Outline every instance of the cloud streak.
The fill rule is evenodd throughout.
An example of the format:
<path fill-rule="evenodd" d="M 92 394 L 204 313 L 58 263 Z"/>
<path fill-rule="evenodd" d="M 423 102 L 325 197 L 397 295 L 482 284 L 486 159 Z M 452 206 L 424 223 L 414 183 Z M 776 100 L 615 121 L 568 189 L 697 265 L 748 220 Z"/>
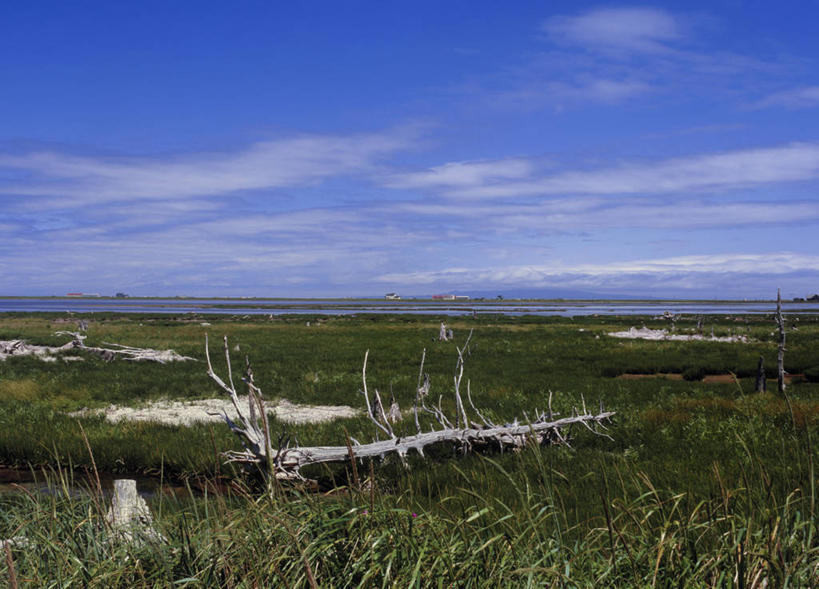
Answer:
<path fill-rule="evenodd" d="M 806 86 L 787 90 L 775 93 L 758 102 L 755 106 L 761 108 L 776 106 L 795 109 L 819 107 L 819 86 Z"/>
<path fill-rule="evenodd" d="M 472 284 L 499 285 L 524 287 L 553 286 L 557 284 L 598 284 L 630 282 L 636 287 L 635 277 L 672 278 L 685 275 L 719 274 L 724 275 L 759 274 L 780 275 L 802 272 L 819 273 L 819 256 L 803 255 L 784 252 L 769 254 L 730 254 L 685 256 L 617 262 L 602 264 L 571 264 L 555 263 L 540 265 L 470 268 L 452 268 L 426 272 L 400 273 L 390 273 L 377 277 L 375 281 L 393 284 L 453 285 Z"/>
<path fill-rule="evenodd" d="M 433 186 L 450 187 L 461 187 L 481 185 L 490 182 L 505 179 L 517 179 L 529 177 L 534 170 L 534 166 L 530 161 L 518 159 L 503 160 L 483 162 L 453 162 L 433 167 L 426 171 L 396 175 L 386 179 L 385 185 L 396 188 L 424 188 Z"/>
<path fill-rule="evenodd" d="M 346 136 L 307 136 L 257 143 L 237 153 L 199 154 L 170 158 L 82 157 L 53 152 L 38 152 L 21 155 L 0 155 L 0 169 L 30 176 L 26 182 L 7 180 L 0 184 L 0 193 L 16 195 L 67 197 L 80 203 L 141 199 L 146 200 L 228 194 L 248 190 L 273 189 L 315 183 L 331 177 L 372 172 L 378 161 L 388 155 L 412 146 L 414 132 L 402 130 L 392 133 Z"/>
<path fill-rule="evenodd" d="M 396 204 L 391 207 L 398 213 L 403 212 L 418 216 L 447 219 L 451 223 L 460 219 L 481 232 L 581 232 L 604 229 L 697 229 L 720 228 L 726 229 L 749 226 L 772 226 L 778 224 L 803 224 L 819 222 L 819 202 L 806 200 L 792 201 L 750 201 L 714 202 L 706 200 L 678 200 L 663 202 L 641 198 L 612 201 L 604 198 L 559 198 L 532 204 L 510 204 L 490 202 L 465 206 L 456 202 L 413 202 Z"/>
<path fill-rule="evenodd" d="M 594 195 L 678 193 L 694 191 L 731 190 L 767 184 L 811 180 L 819 177 L 819 143 L 793 143 L 781 146 L 742 150 L 669 159 L 650 163 L 634 163 L 594 170 L 567 171 L 526 181 L 487 183 L 483 185 L 455 189 L 445 192 L 448 196 L 469 199 L 504 198 L 527 196 L 543 196 L 577 194 Z"/>
<path fill-rule="evenodd" d="M 646 52 L 662 52 L 667 50 L 667 43 L 679 39 L 683 34 L 677 17 L 668 12 L 657 8 L 629 7 L 620 8 L 599 8 L 578 15 L 553 17 L 543 23 L 542 28 L 556 43 L 608 50 Z"/>

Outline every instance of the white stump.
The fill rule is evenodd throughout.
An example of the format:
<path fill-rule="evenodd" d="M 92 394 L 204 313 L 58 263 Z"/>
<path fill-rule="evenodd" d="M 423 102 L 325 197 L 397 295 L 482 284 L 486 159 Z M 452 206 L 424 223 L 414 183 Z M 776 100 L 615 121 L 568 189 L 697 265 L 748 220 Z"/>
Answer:
<path fill-rule="evenodd" d="M 136 481 L 132 479 L 119 479 L 114 481 L 114 491 L 111 508 L 108 513 L 108 521 L 112 527 L 116 537 L 127 542 L 160 541 L 165 541 L 164 537 L 153 528 L 153 519 L 147 504 L 143 498 L 137 493 Z"/>

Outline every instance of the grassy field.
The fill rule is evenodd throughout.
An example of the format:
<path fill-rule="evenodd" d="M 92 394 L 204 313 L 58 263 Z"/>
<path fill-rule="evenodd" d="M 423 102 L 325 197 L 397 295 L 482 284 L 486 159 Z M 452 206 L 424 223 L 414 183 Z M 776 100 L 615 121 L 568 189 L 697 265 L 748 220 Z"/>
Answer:
<path fill-rule="evenodd" d="M 413 457 L 409 471 L 392 462 L 371 465 L 372 484 L 352 489 L 346 467 L 314 469 L 321 493 L 285 489 L 260 499 L 253 492 L 175 500 L 157 498 L 153 507 L 171 546 L 134 549 L 109 545 L 99 525 L 99 500 L 83 497 L 9 495 L 1 497 L 0 537 L 24 533 L 38 539 L 44 549 L 14 555 L 16 575 L 38 587 L 58 573 L 59 584 L 219 586 L 308 586 L 314 576 L 318 586 L 686 586 L 816 586 L 819 582 L 815 474 L 819 430 L 819 319 L 807 315 L 789 323 L 786 369 L 795 376 L 786 398 L 753 392 L 758 356 L 763 355 L 771 378 L 777 354 L 772 317 L 705 318 L 705 333 L 747 335 L 749 344 L 618 340 L 604 334 L 633 326 L 667 327 L 667 321 L 632 317 L 540 318 L 488 316 L 450 320 L 456 342 L 436 343 L 438 318 L 413 316 L 248 318 L 95 314 L 89 318 L 88 341 L 172 349 L 202 359 L 206 332 L 215 340 L 228 335 L 237 367 L 247 353 L 266 396 L 306 403 L 361 405 L 360 372 L 365 350 L 369 349 L 368 385 L 393 393 L 404 408 L 411 404 L 422 348 L 435 392 L 450 392 L 457 346 L 473 328 L 475 342 L 465 370 L 477 405 L 502 421 L 545 406 L 551 389 L 555 410 L 565 413 L 582 401 L 618 411 L 609 431 L 613 441 L 578 430 L 571 448 L 528 448 L 518 453 L 463 457 L 441 447 L 424 461 Z M 172 427 L 146 423 L 110 424 L 99 418 L 69 418 L 66 411 L 115 403 L 136 405 L 157 398 L 188 399 L 217 396 L 201 362 L 164 365 L 88 359 L 70 363 L 11 357 L 0 364 L 0 462 L 17 466 L 88 468 L 91 461 L 79 428 L 86 432 L 98 469 L 110 473 L 162 473 L 163 477 L 189 481 L 233 474 L 218 461 L 218 452 L 237 445 L 225 426 Z M 68 327 L 64 315 L 5 315 L 0 318 L 0 340 L 22 338 L 41 345 L 65 343 L 54 332 Z M 344 444 L 345 433 L 363 441 L 374 434 L 364 417 L 319 425 L 288 426 L 288 431 L 303 444 Z M 677 332 L 694 331 L 694 317 L 676 322 Z M 723 382 L 702 381 L 706 375 L 723 375 Z M 128 559 L 112 557 L 133 550 Z"/>

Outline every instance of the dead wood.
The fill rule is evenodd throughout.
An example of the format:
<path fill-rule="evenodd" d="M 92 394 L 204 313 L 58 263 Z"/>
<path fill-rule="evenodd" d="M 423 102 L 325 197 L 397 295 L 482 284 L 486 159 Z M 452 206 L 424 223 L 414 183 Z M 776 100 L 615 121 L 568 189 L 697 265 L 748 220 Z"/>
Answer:
<path fill-rule="evenodd" d="M 785 324 L 781 306 L 781 292 L 778 288 L 777 295 L 777 299 L 776 322 L 778 327 L 779 337 L 777 360 L 777 381 L 779 394 L 784 394 L 785 390 L 785 380 L 784 357 L 786 341 Z"/>
<path fill-rule="evenodd" d="M 755 392 L 760 393 L 766 392 L 767 387 L 765 371 L 764 366 L 764 356 L 760 355 L 758 362 L 757 378 L 756 379 Z"/>
<path fill-rule="evenodd" d="M 42 359 L 54 361 L 55 355 L 74 350 L 98 355 L 108 362 L 118 357 L 131 361 L 152 361 L 164 364 L 168 362 L 194 360 L 194 358 L 180 355 L 173 350 L 156 350 L 148 348 L 140 348 L 102 342 L 106 347 L 88 346 L 84 343 L 87 336 L 79 332 L 59 331 L 54 335 L 70 336 L 73 340 L 61 346 L 43 346 L 30 344 L 22 340 L 0 341 L 0 360 L 13 356 L 21 356 L 32 355 Z"/>
<path fill-rule="evenodd" d="M 254 383 L 252 371 L 247 360 L 243 381 L 247 389 L 247 407 L 243 410 L 233 379 L 227 337 L 223 346 L 227 370 L 226 378 L 222 378 L 213 371 L 206 337 L 207 374 L 230 398 L 238 415 L 237 423 L 223 414 L 228 426 L 240 439 L 245 450 L 222 453 L 228 461 L 257 466 L 265 476 L 283 480 L 304 480 L 299 470 L 305 466 L 330 462 L 341 463 L 368 458 L 382 458 L 395 454 L 405 463 L 410 450 L 424 458 L 424 449 L 436 444 L 450 443 L 465 453 L 482 447 L 520 448 L 531 442 L 543 445 L 568 444 L 568 434 L 562 430 L 576 424 L 584 426 L 595 434 L 609 437 L 598 429 L 615 414 L 601 409 L 595 414 L 588 411 L 583 400 L 582 411 L 575 409 L 571 416 L 558 419 L 552 410 L 550 392 L 548 412 L 535 410 L 533 420 L 524 413 L 524 420 L 515 419 L 512 423 L 497 424 L 486 418 L 473 404 L 469 380 L 466 385 L 467 408 L 462 397 L 464 362 L 471 338 L 471 332 L 463 348 L 457 348 L 456 372 L 453 380 L 455 408 L 454 422 L 441 408 L 441 394 L 437 403 L 426 404 L 430 394 L 430 378 L 424 371 L 425 350 L 422 357 L 413 410 L 416 434 L 408 436 L 396 434 L 394 424 L 386 412 L 378 390 L 369 391 L 366 375 L 369 351 L 365 353 L 362 371 L 362 395 L 368 418 L 375 428 L 376 441 L 363 444 L 351 438 L 349 444 L 334 446 L 291 446 L 287 436 L 279 435 L 274 444 L 268 421 L 264 397 L 260 388 Z M 419 412 L 428 415 L 429 431 L 422 431 Z"/>
<path fill-rule="evenodd" d="M 453 330 L 448 328 L 446 324 L 442 322 L 439 329 L 438 341 L 444 341 L 442 342 L 450 341 L 454 339 L 454 334 Z"/>

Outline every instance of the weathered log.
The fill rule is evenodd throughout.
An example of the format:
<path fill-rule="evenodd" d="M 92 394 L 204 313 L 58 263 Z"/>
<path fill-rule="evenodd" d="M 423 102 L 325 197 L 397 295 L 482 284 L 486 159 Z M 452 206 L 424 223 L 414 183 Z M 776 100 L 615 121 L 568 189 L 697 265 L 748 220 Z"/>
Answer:
<path fill-rule="evenodd" d="M 369 349 L 365 354 L 362 371 L 363 397 L 368 419 L 375 425 L 377 438 L 383 434 L 386 438 L 363 444 L 351 439 L 351 445 L 305 447 L 284 445 L 285 439 L 280 435 L 277 448 L 273 448 L 262 392 L 256 385 L 248 362 L 243 380 L 248 390 L 248 409 L 244 412 L 239 405 L 239 396 L 233 381 L 227 337 L 224 338 L 224 350 L 227 367 L 227 378 L 223 379 L 213 371 L 206 337 L 206 356 L 209 376 L 231 398 L 238 415 L 238 423 L 223 415 L 228 426 L 241 440 L 244 450 L 223 452 L 228 461 L 257 466 L 265 476 L 283 480 L 304 480 L 299 470 L 304 466 L 332 462 L 340 463 L 395 454 L 404 462 L 409 452 L 413 450 L 423 457 L 425 448 L 439 443 L 451 443 L 465 453 L 479 447 L 494 446 L 503 449 L 507 447 L 521 448 L 531 441 L 540 444 L 568 444 L 568 436 L 561 430 L 578 423 L 598 435 L 609 436 L 597 430 L 615 414 L 601 409 L 595 414 L 588 412 L 583 401 L 582 412 L 575 409 L 572 416 L 556 419 L 551 409 L 551 392 L 548 413 L 535 410 L 535 419 L 531 420 L 524 414 L 525 420 L 498 425 L 485 418 L 472 402 L 470 386 L 467 381 L 467 399 L 479 422 L 471 420 L 461 395 L 465 356 L 471 337 L 471 332 L 463 349 L 459 348 L 454 381 L 455 418 L 454 425 L 441 408 L 441 395 L 437 405 L 427 406 L 426 399 L 430 393 L 430 379 L 423 371 L 425 351 L 422 355 L 421 367 L 413 410 L 417 432 L 410 436 L 396 435 L 391 422 L 384 410 L 379 391 L 375 390 L 371 403 L 366 374 Z M 429 432 L 423 432 L 419 419 L 419 409 L 433 417 L 441 429 L 431 426 Z"/>
<path fill-rule="evenodd" d="M 13 356 L 34 356 L 46 361 L 56 361 L 55 355 L 74 350 L 98 355 L 108 362 L 118 357 L 131 361 L 152 361 L 164 364 L 168 362 L 195 360 L 194 358 L 180 355 L 173 350 L 156 350 L 148 348 L 138 348 L 103 342 L 109 348 L 90 346 L 85 345 L 86 335 L 78 332 L 59 331 L 54 334 L 71 336 L 72 340 L 61 346 L 45 346 L 30 344 L 22 340 L 0 341 L 0 360 Z"/>
<path fill-rule="evenodd" d="M 154 361 L 163 364 L 169 362 L 195 360 L 191 357 L 183 356 L 171 349 L 165 350 L 157 350 L 149 348 L 141 348 L 103 342 L 104 346 L 112 346 L 109 348 L 90 346 L 85 345 L 86 336 L 78 332 L 60 331 L 56 335 L 69 335 L 73 337 L 73 341 L 66 345 L 79 350 L 99 355 L 106 361 L 110 361 L 117 357 L 130 361 Z"/>

